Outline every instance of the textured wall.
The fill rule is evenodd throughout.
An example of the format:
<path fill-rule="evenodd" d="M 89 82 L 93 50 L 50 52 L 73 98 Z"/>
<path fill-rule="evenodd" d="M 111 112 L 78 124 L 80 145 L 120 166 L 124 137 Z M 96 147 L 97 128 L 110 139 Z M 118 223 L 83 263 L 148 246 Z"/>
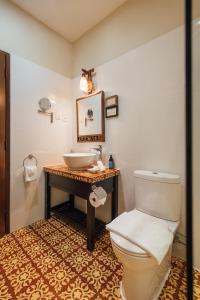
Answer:
<path fill-rule="evenodd" d="M 11 57 L 11 201 L 10 205 L 11 221 L 11 231 L 29 224 L 44 217 L 44 175 L 42 171 L 42 166 L 62 162 L 62 154 L 66 152 L 70 151 L 72 142 L 71 117 L 71 80 L 50 70 L 37 65 L 27 60 L 21 58 L 13 54 Z M 23 170 L 22 163 L 24 158 L 32 152 L 38 159 L 38 171 L 39 177 L 37 181 L 29 184 L 25 184 L 23 178 Z M 53 124 L 50 123 L 50 117 L 38 114 L 38 102 L 40 98 L 49 96 L 55 99 L 55 103 L 53 109 L 57 116 L 60 115 L 60 120 L 55 119 Z M 54 201 L 65 199 L 65 194 L 54 191 Z"/>
<path fill-rule="evenodd" d="M 10 53 L 14 53 L 32 61 L 40 65 L 48 68 L 56 72 L 69 77 L 71 76 L 72 50 L 72 45 L 57 34 L 41 23 L 7 0 L 0 0 L 0 49 Z"/>

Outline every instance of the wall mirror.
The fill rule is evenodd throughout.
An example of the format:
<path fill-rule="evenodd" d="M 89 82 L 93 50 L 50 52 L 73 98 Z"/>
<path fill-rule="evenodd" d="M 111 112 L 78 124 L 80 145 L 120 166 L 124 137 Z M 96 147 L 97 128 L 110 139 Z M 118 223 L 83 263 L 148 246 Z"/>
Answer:
<path fill-rule="evenodd" d="M 76 99 L 76 104 L 77 126 L 77 141 L 80 142 L 104 142 L 105 140 L 105 128 L 104 105 L 104 93 L 105 92 L 101 91 L 100 92 L 90 95 L 89 95 Z"/>

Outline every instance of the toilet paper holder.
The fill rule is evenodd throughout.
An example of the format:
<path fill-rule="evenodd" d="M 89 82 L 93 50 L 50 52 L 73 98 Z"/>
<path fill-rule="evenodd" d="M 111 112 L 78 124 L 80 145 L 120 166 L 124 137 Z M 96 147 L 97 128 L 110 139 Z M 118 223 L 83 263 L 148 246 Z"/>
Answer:
<path fill-rule="evenodd" d="M 94 185 L 92 185 L 91 190 L 94 191 L 97 187 Z"/>
<path fill-rule="evenodd" d="M 91 187 L 92 192 L 97 196 L 100 197 L 105 197 L 107 195 L 106 191 L 102 188 L 104 187 L 93 185 Z"/>
<path fill-rule="evenodd" d="M 38 165 L 38 161 L 36 157 L 32 154 L 29 154 L 28 156 L 24 158 L 23 163 L 23 167 L 25 167 L 25 164 L 26 160 L 30 160 L 34 159 L 35 161 L 36 167 Z"/>

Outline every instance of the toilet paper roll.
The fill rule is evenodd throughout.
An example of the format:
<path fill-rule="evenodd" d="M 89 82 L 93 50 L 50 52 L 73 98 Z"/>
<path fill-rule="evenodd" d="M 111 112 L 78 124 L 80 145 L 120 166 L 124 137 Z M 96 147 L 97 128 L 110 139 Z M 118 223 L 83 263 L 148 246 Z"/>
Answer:
<path fill-rule="evenodd" d="M 89 200 L 92 206 L 96 208 L 100 206 L 105 204 L 107 198 L 107 194 L 105 190 L 101 187 L 97 187 L 99 188 L 96 188 L 90 193 Z"/>

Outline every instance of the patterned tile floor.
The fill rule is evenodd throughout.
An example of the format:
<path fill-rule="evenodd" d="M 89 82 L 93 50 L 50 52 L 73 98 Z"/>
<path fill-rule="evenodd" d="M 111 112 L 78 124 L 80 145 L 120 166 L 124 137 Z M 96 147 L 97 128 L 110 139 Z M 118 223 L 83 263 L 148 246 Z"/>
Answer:
<path fill-rule="evenodd" d="M 58 300 L 62 299 L 69 300 L 114 300 L 121 299 L 119 290 L 119 286 L 122 276 L 122 268 L 120 263 L 116 259 L 113 253 L 108 234 L 105 232 L 96 243 L 96 247 L 93 253 L 87 252 L 84 234 L 80 230 L 78 231 L 70 224 L 66 225 L 56 218 L 52 218 L 47 221 L 43 220 L 35 223 L 31 226 L 19 230 L 0 239 L 0 300 Z M 173 258 L 171 273 L 159 299 L 160 300 L 186 299 L 185 263 L 182 260 Z M 200 274 L 195 271 L 194 276 L 195 290 L 194 299 L 200 299 Z"/>

